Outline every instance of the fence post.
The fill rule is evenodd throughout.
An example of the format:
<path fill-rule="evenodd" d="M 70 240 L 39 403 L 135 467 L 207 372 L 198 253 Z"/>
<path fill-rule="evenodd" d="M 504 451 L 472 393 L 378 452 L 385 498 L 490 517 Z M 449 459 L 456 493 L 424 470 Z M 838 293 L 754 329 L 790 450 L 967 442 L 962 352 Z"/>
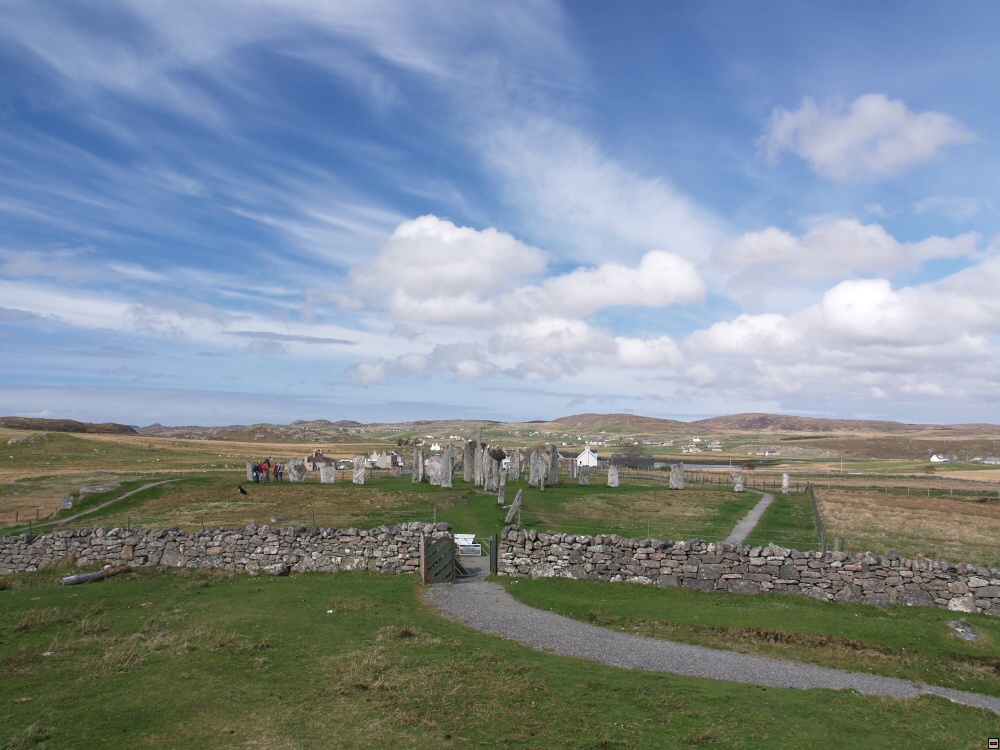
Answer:
<path fill-rule="evenodd" d="M 499 533 L 494 533 L 490 538 L 490 558 L 489 563 L 490 569 L 490 573 L 494 575 L 498 573 L 499 538 Z"/>

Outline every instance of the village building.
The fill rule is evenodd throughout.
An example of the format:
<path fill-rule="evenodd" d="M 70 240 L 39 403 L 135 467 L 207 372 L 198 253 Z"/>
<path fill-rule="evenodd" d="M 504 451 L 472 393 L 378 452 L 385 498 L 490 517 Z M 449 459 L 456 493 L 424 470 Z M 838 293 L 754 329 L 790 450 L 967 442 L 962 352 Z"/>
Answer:
<path fill-rule="evenodd" d="M 335 465 L 334 459 L 323 455 L 322 451 L 317 449 L 313 451 L 312 455 L 305 458 L 305 462 L 307 470 L 312 471 L 318 471 L 324 466 L 331 466 Z"/>

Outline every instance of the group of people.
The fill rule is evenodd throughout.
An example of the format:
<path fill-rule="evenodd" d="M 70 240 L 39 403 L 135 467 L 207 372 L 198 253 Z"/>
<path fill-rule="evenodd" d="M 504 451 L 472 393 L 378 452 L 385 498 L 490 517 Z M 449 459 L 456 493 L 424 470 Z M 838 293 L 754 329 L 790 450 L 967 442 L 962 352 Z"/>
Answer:
<path fill-rule="evenodd" d="M 272 463 L 269 457 L 258 463 L 256 461 L 252 466 L 253 481 L 256 483 L 265 482 L 269 482 L 272 472 L 275 480 L 279 483 L 283 483 L 283 476 L 285 466 L 281 461 Z"/>

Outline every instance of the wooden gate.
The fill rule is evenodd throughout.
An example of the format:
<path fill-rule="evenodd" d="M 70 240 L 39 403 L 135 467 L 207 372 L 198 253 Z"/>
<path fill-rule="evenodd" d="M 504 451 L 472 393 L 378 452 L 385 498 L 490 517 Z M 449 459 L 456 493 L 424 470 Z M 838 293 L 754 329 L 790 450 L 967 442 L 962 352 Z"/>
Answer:
<path fill-rule="evenodd" d="M 434 583 L 449 582 L 454 583 L 456 575 L 455 542 L 451 536 L 435 538 L 421 536 L 421 574 L 423 583 Z"/>

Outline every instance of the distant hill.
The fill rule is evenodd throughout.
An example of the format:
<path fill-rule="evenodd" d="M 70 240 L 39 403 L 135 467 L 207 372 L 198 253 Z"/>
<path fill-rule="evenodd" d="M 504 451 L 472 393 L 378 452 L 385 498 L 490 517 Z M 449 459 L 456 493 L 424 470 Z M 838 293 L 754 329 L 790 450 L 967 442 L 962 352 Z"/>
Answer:
<path fill-rule="evenodd" d="M 710 432 L 775 432 L 834 433 L 839 432 L 895 434 L 935 432 L 941 434 L 963 434 L 996 433 L 997 425 L 981 424 L 943 425 L 911 424 L 884 420 L 856 420 L 804 417 L 758 413 L 735 414 L 690 422 L 688 426 Z"/>
<path fill-rule="evenodd" d="M 93 434 L 111 434 L 134 435 L 139 433 L 135 428 L 125 425 L 114 423 L 89 423 L 66 419 L 25 418 L 23 417 L 9 416 L 0 418 L 0 426 L 9 429 L 39 431 Z"/>
<path fill-rule="evenodd" d="M 565 429 L 594 429 L 600 427 L 622 428 L 638 432 L 650 432 L 671 431 L 688 427 L 689 423 L 674 420 L 657 418 L 624 413 L 604 414 L 586 413 L 563 417 L 553 420 L 548 424 L 559 425 Z"/>

